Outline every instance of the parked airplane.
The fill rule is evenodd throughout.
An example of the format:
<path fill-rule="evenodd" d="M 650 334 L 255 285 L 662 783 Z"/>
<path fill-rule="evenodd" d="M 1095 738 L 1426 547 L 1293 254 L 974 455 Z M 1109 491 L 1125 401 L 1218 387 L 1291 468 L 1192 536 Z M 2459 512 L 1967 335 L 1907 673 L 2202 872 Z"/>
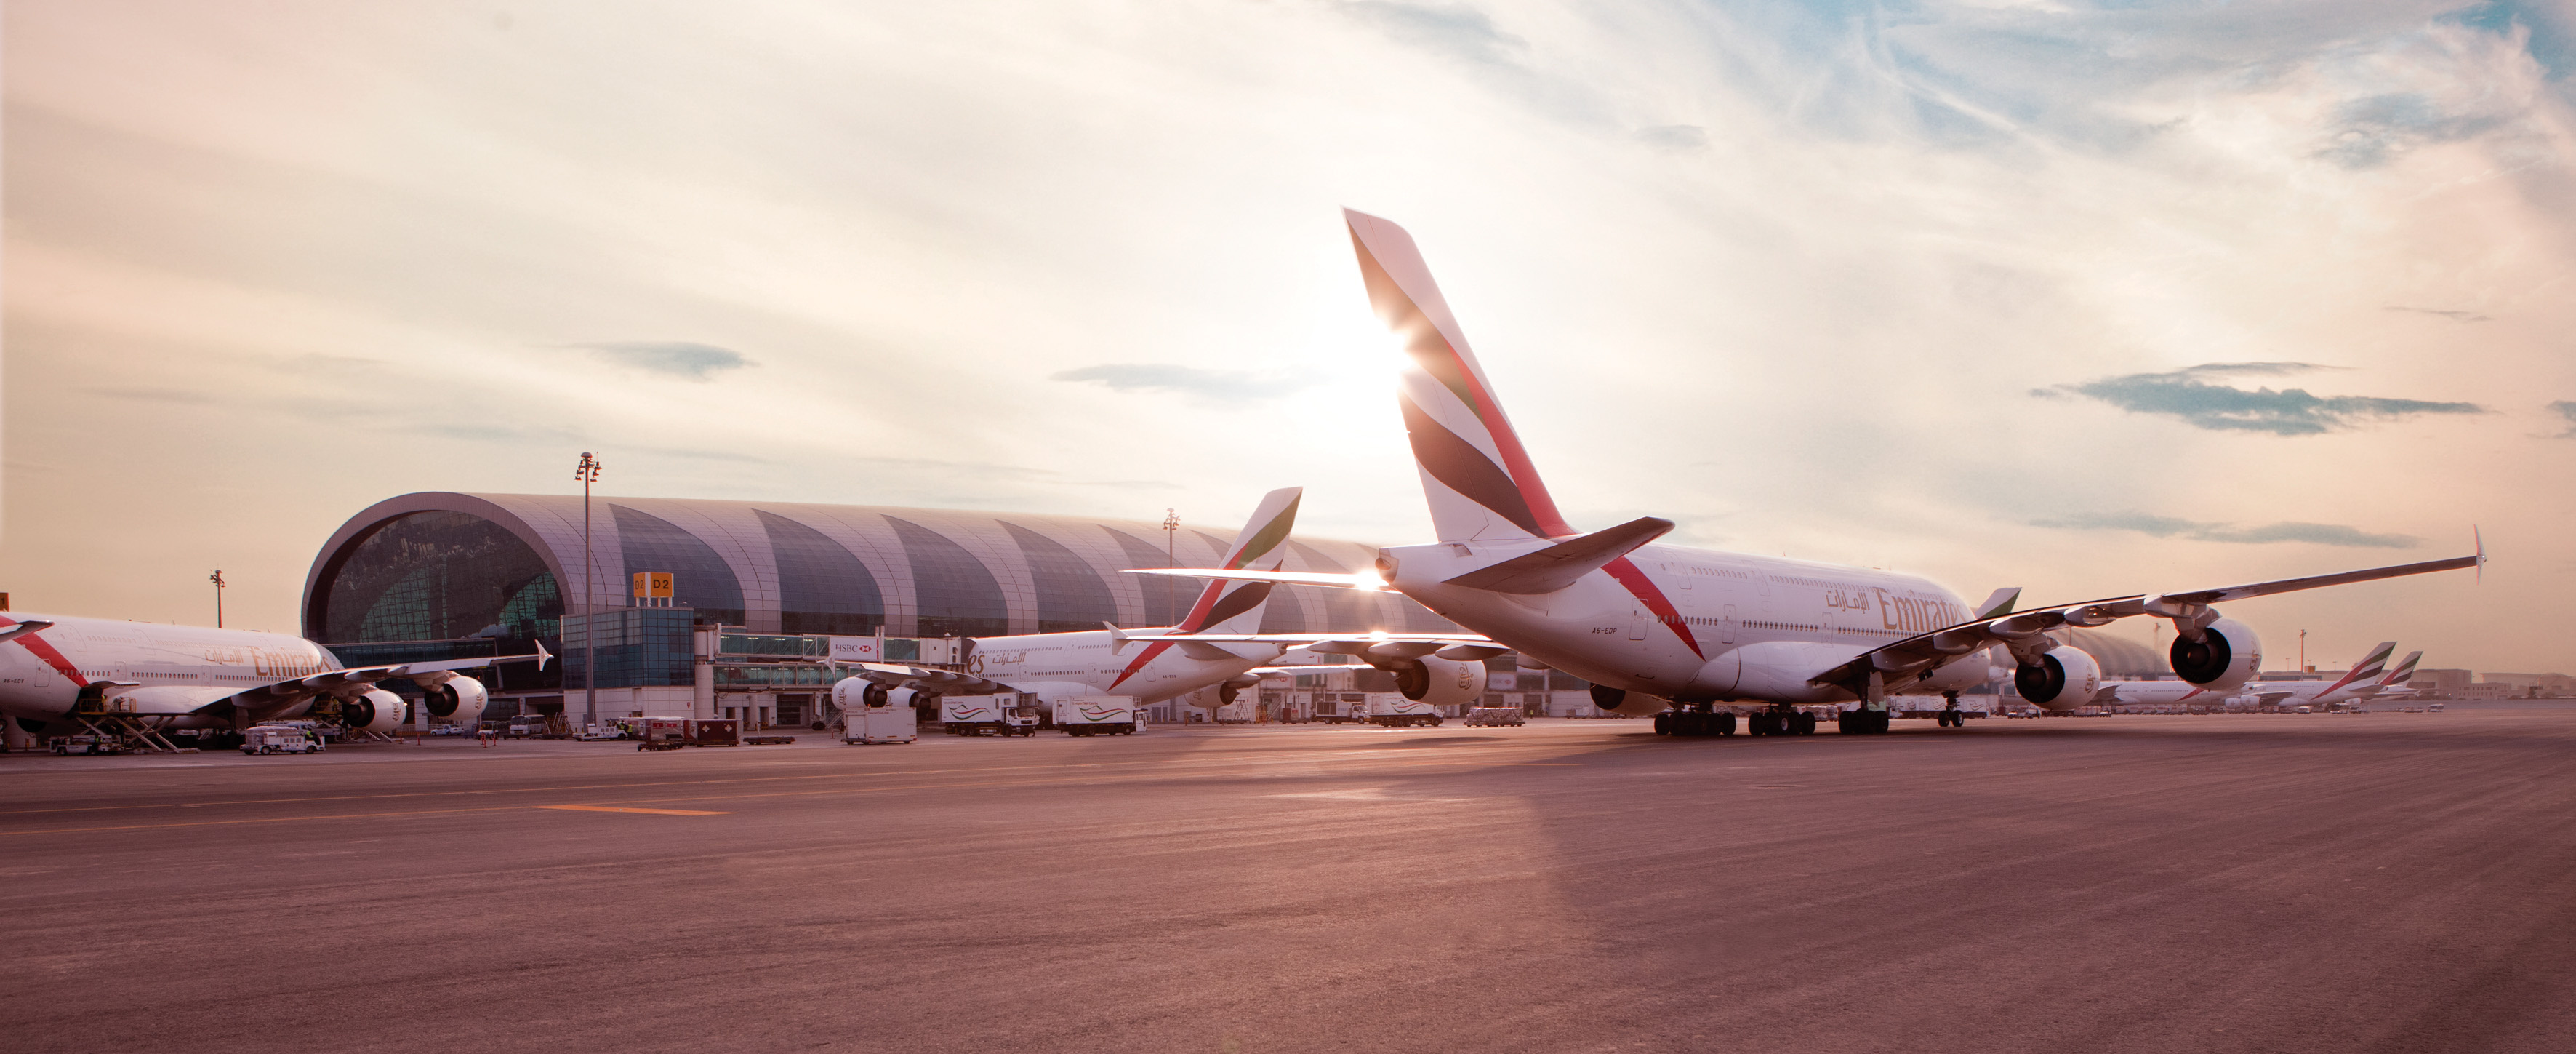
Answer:
<path fill-rule="evenodd" d="M 837 684 L 833 702 L 845 711 L 862 706 L 910 705 L 922 695 L 1027 692 L 1046 699 L 1122 694 L 1148 704 L 1217 685 L 1223 703 L 1258 682 L 1258 671 L 1298 646 L 1325 653 L 1380 649 L 1382 660 L 1405 662 L 1422 673 L 1409 682 L 1408 696 L 1444 705 L 1480 698 L 1484 687 L 1483 659 L 1505 651 L 1475 634 L 1259 634 L 1272 582 L 1210 582 L 1178 625 L 1167 628 L 1087 631 L 978 638 L 965 672 L 892 664 L 862 664 L 859 675 Z M 1226 570 L 1276 571 L 1281 567 L 1303 488 L 1291 487 L 1266 494 L 1224 558 Z"/>
<path fill-rule="evenodd" d="M 2396 667 L 2374 684 L 2367 687 L 2360 695 L 2359 701 L 2365 702 L 2374 699 L 2398 699 L 2411 697 L 2417 693 L 2409 684 L 2423 653 L 2417 650 L 2408 654 Z"/>
<path fill-rule="evenodd" d="M 407 708 L 400 696 L 374 686 L 385 679 L 407 678 L 421 685 L 431 714 L 468 723 L 478 720 L 488 696 L 483 684 L 456 671 L 519 661 L 543 662 L 552 657 L 540 646 L 533 655 L 349 667 L 312 641 L 286 635 L 90 618 L 30 615 L 0 617 L 0 711 L 32 735 L 70 733 L 96 721 L 132 722 L 156 732 L 183 729 L 241 729 L 262 721 L 334 712 L 352 730 L 388 732 L 403 722 Z"/>
<path fill-rule="evenodd" d="M 1373 576 L 1171 570 L 1160 572 L 1350 588 L 1391 588 L 1535 661 L 1590 680 L 1596 705 L 1630 715 L 1656 714 L 1673 702 L 1689 709 L 1659 720 L 1659 731 L 1731 734 L 1735 716 L 1713 708 L 1728 701 L 1768 704 L 1750 723 L 1755 734 L 1813 731 L 1814 717 L 1796 705 L 1863 702 L 1839 718 L 1844 732 L 1885 731 L 1889 692 L 1938 692 L 1952 696 L 1987 679 L 1989 649 L 2008 655 L 2022 697 L 2049 708 L 2089 703 L 2100 685 L 2099 667 L 2087 654 L 2047 636 L 2057 626 L 2092 627 L 2139 614 L 2169 619 L 2176 626 L 2172 665 L 2185 680 L 2213 691 L 2233 691 L 2259 669 L 2260 643 L 2249 626 L 2220 616 L 2215 604 L 2277 593 L 2481 565 L 2484 555 L 2220 588 L 2117 596 L 2015 613 L 2018 590 L 2002 589 L 1974 609 L 1934 581 L 1900 573 L 1654 544 L 1674 523 L 1650 516 L 1586 535 L 1569 526 L 1554 504 L 1409 235 L 1393 223 L 1347 210 L 1345 216 L 1373 307 L 1409 352 L 1398 401 L 1440 541 L 1382 550 Z"/>
<path fill-rule="evenodd" d="M 2220 705 L 2229 709 L 2310 705 L 2348 705 L 2359 702 L 2377 690 L 2396 642 L 2381 642 L 2337 680 L 2254 682 L 2241 686 L 2235 693 L 2219 692 L 2185 681 L 2140 681 L 2107 683 L 2094 698 L 2099 705 Z"/>

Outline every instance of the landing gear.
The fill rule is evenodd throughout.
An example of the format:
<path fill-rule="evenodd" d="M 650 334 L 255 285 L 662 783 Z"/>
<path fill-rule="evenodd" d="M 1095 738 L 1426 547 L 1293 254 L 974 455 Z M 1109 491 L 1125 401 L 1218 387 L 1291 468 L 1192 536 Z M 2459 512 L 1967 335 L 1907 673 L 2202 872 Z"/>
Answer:
<path fill-rule="evenodd" d="M 1818 721 L 1814 714 L 1798 711 L 1794 707 L 1776 706 L 1760 713 L 1749 715 L 1747 721 L 1748 732 L 1753 735 L 1813 735 Z"/>
<path fill-rule="evenodd" d="M 1966 720 L 1964 712 L 1959 709 L 1957 692 L 1945 692 L 1944 696 L 1947 702 L 1945 709 L 1936 716 L 1936 723 L 1942 727 L 1950 727 L 1963 728 Z"/>
<path fill-rule="evenodd" d="M 1730 711 L 1716 711 L 1709 709 L 1692 709 L 1688 710 L 1667 710 L 1654 715 L 1654 732 L 1659 735 L 1688 736 L 1733 736 L 1736 730 L 1736 716 Z"/>

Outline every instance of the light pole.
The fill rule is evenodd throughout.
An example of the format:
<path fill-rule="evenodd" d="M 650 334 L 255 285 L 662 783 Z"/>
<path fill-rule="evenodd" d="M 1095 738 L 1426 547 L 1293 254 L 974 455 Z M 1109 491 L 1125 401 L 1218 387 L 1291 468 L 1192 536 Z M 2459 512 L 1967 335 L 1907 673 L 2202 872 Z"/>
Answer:
<path fill-rule="evenodd" d="M 223 591 L 226 585 L 221 572 L 218 568 L 210 576 L 210 580 L 214 587 L 215 593 L 216 628 L 220 629 L 223 625 L 223 609 L 222 605 Z"/>
<path fill-rule="evenodd" d="M 583 635 L 585 658 L 585 735 L 596 722 L 596 678 L 595 655 L 596 628 L 593 624 L 596 615 L 595 564 L 591 543 L 591 485 L 597 480 L 601 466 L 591 452 L 582 452 L 575 477 L 583 483 L 584 510 L 583 533 L 585 564 Z"/>
<path fill-rule="evenodd" d="M 1176 569 L 1176 533 L 1181 523 L 1175 509 L 1167 508 L 1167 516 L 1162 525 L 1167 534 L 1167 566 Z M 1178 626 L 1181 616 L 1177 609 L 1176 596 L 1177 579 L 1173 576 L 1166 576 L 1167 616 L 1171 625 Z"/>

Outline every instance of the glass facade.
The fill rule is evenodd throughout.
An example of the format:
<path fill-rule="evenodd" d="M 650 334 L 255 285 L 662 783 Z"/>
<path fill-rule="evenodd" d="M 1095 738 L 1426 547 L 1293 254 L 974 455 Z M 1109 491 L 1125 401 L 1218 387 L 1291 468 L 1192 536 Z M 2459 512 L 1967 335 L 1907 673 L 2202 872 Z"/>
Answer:
<path fill-rule="evenodd" d="M 614 616 L 668 620 L 663 644 L 647 648 L 617 622 L 615 648 L 639 648 L 631 660 L 602 655 L 601 686 L 685 684 L 679 631 L 690 621 L 724 624 L 728 643 L 743 637 L 903 634 L 887 641 L 889 661 L 911 660 L 909 636 L 990 636 L 1093 629 L 1105 621 L 1128 627 L 1170 625 L 1204 587 L 1203 581 L 1124 575 L 1123 568 L 1167 566 L 1163 534 L 1152 521 L 778 503 L 624 498 L 594 503 L 601 598 Z M 580 686 L 579 664 L 560 626 L 581 572 L 583 504 L 579 495 L 489 495 L 422 493 L 388 499 L 347 520 L 317 560 L 305 600 L 304 633 L 356 663 L 531 652 L 539 644 L 564 657 L 540 672 L 529 662 L 474 674 L 497 691 L 520 694 Z M 1455 630 L 1446 621 L 1393 594 L 1285 589 L 1273 591 L 1261 626 L 1264 631 Z M 1374 552 L 1356 543 L 1310 539 L 1291 543 L 1287 569 L 1345 571 L 1366 564 Z M 661 570 L 676 575 L 678 608 L 626 608 L 626 574 Z M 1176 540 L 1181 566 L 1210 566 L 1231 541 L 1206 530 L 1183 529 Z"/>
<path fill-rule="evenodd" d="M 603 602 L 626 595 L 624 584 L 636 573 L 654 571 L 674 573 L 675 604 L 696 609 L 698 619 L 712 623 L 740 625 L 746 618 L 741 584 L 729 565 L 708 543 L 668 521 L 613 502 L 608 506 L 614 516 L 624 557 L 624 572 L 613 595 L 608 588 L 612 583 L 602 582 Z"/>
<path fill-rule="evenodd" d="M 917 616 L 916 636 L 997 636 L 1009 633 L 1009 613 L 1000 586 L 989 568 L 956 542 L 907 519 L 884 516 L 899 537 L 912 570 Z"/>
<path fill-rule="evenodd" d="M 341 551 L 342 557 L 309 601 L 307 632 L 350 663 L 406 661 L 498 654 L 528 654 L 538 642 L 557 649 L 563 606 L 556 580 L 536 551 L 502 525 L 463 512 L 423 511 L 388 519 Z M 556 687 L 562 671 L 552 663 L 541 672 L 528 662 L 477 673 L 487 684 L 513 691 Z"/>
<path fill-rule="evenodd" d="M 875 579 L 860 560 L 845 547 L 811 527 L 766 511 L 756 510 L 777 562 L 780 597 L 780 631 L 790 634 L 874 635 L 884 624 L 884 598 Z"/>
<path fill-rule="evenodd" d="M 573 615 L 563 619 L 563 644 L 558 663 L 563 669 L 562 687 L 569 689 L 589 688 L 585 675 L 586 628 L 597 628 L 598 688 L 689 686 L 693 684 L 692 611 L 684 608 L 630 608 L 602 611 L 589 616 Z"/>
<path fill-rule="evenodd" d="M 1117 605 L 1107 584 L 1090 565 L 1060 543 L 1005 520 L 1001 524 L 1018 545 L 1029 566 L 1038 601 L 1038 633 L 1048 633 L 1098 629 L 1118 619 Z"/>
<path fill-rule="evenodd" d="M 1177 622 L 1179 612 L 1187 603 L 1179 599 L 1185 586 L 1192 590 L 1187 595 L 1194 597 L 1196 586 L 1180 579 L 1157 581 L 1147 576 L 1130 576 L 1138 579 L 1142 590 L 1144 626 L 1170 626 Z M 1127 562 L 1120 569 L 1174 566 L 1172 557 L 1162 548 L 1111 527 L 1103 526 L 1102 530 L 1118 542 Z"/>

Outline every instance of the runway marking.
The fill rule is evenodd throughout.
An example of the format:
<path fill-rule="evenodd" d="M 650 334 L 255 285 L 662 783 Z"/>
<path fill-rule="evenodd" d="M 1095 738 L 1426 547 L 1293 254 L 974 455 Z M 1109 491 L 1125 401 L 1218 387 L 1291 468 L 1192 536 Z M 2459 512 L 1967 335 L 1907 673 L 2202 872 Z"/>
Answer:
<path fill-rule="evenodd" d="M 725 812 L 585 805 L 539 805 L 531 808 L 551 810 L 620 813 L 632 813 L 685 816 L 729 815 Z"/>

